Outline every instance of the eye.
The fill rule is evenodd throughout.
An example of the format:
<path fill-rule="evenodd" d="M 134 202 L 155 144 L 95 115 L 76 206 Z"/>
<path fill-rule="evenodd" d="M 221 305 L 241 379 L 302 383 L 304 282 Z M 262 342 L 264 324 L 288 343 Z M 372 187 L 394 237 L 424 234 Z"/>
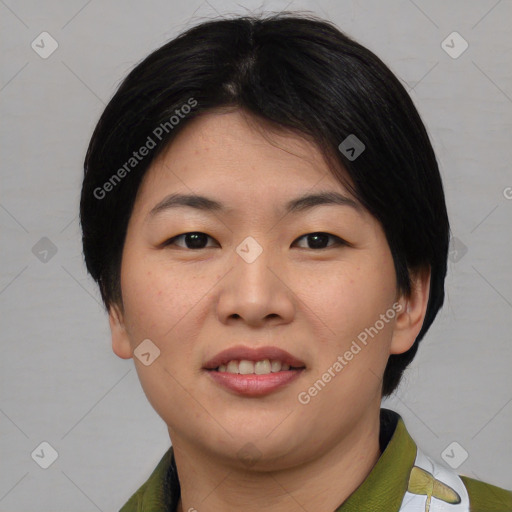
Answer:
<path fill-rule="evenodd" d="M 207 248 L 206 244 L 208 239 L 215 240 L 207 234 L 200 232 L 188 232 L 176 236 L 164 242 L 163 246 L 175 245 L 186 249 L 197 250 Z M 300 240 L 304 239 L 311 244 L 311 247 L 301 247 L 308 249 L 326 249 L 335 246 L 346 245 L 350 245 L 348 242 L 334 235 L 323 232 L 314 232 L 303 235 L 297 239 L 294 243 Z M 184 241 L 185 245 L 175 243 L 180 239 Z M 327 245 L 329 238 L 333 240 L 334 244 Z"/>
<path fill-rule="evenodd" d="M 174 245 L 178 245 L 179 247 L 183 247 L 182 245 L 174 243 L 178 240 L 181 239 L 185 240 L 185 249 L 202 249 L 206 248 L 204 245 L 208 238 L 213 240 L 213 238 L 206 234 L 201 232 L 188 232 L 176 236 L 164 242 L 164 246 Z"/>
<path fill-rule="evenodd" d="M 319 232 L 312 233 L 306 234 L 298 238 L 295 242 L 304 238 L 313 245 L 310 247 L 306 247 L 304 248 L 319 249 L 324 249 L 329 248 L 335 246 L 346 245 L 350 245 L 349 243 L 338 237 L 329 233 Z M 329 238 L 334 239 L 334 244 L 328 245 L 330 246 L 325 246 Z"/>

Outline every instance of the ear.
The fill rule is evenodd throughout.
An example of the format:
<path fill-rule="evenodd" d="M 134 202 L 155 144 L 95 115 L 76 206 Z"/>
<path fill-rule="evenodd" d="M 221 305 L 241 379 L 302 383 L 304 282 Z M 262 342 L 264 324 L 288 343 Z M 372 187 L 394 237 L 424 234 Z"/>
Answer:
<path fill-rule="evenodd" d="M 111 305 L 109 308 L 109 322 L 111 331 L 113 352 L 119 357 L 123 359 L 128 359 L 133 357 L 129 336 L 124 321 L 123 313 L 117 305 Z"/>
<path fill-rule="evenodd" d="M 411 275 L 411 292 L 409 297 L 402 296 L 399 301 L 401 307 L 397 316 L 390 348 L 390 354 L 400 354 L 405 352 L 413 346 L 414 342 L 422 327 L 426 312 L 429 297 L 430 287 L 430 279 L 431 273 L 430 268 L 419 271 Z"/>

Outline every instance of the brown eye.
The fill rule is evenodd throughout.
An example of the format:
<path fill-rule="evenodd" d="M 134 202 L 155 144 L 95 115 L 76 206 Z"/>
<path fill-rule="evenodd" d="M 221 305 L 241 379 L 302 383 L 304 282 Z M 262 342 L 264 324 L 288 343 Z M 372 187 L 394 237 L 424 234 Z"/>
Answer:
<path fill-rule="evenodd" d="M 164 246 L 172 246 L 172 245 L 186 249 L 194 250 L 198 250 L 207 248 L 208 239 L 215 240 L 207 234 L 200 232 L 188 232 L 175 236 L 164 243 Z M 304 239 L 306 240 L 308 246 L 300 248 L 319 250 L 342 245 L 349 245 L 347 242 L 336 236 L 325 232 L 314 232 L 299 237 L 294 243 Z M 333 243 L 329 244 L 329 240 L 333 240 Z"/>
<path fill-rule="evenodd" d="M 205 245 L 209 239 L 213 240 L 214 239 L 204 233 L 200 232 L 188 232 L 176 236 L 172 238 L 165 242 L 165 246 L 173 245 L 177 245 L 178 247 L 182 247 L 186 249 L 190 249 L 194 250 L 207 248 Z M 177 240 L 184 240 L 185 246 L 176 243 Z"/>
<path fill-rule="evenodd" d="M 310 246 L 304 248 L 315 249 L 324 249 L 329 248 L 335 246 L 344 245 L 348 245 L 345 241 L 338 237 L 334 235 L 328 233 L 320 232 L 315 232 L 300 236 L 297 240 L 305 239 Z M 328 245 L 329 238 L 333 239 L 335 243 Z"/>

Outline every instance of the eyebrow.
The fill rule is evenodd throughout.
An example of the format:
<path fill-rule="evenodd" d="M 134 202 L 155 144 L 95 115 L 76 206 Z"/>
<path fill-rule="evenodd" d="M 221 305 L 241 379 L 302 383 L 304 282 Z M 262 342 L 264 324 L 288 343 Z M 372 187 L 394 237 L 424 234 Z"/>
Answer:
<path fill-rule="evenodd" d="M 214 199 L 205 196 L 193 194 L 183 194 L 175 193 L 167 196 L 152 208 L 148 215 L 148 219 L 168 210 L 181 207 L 187 207 L 202 211 L 210 212 L 227 213 L 233 211 L 233 208 L 229 208 L 225 205 Z M 322 191 L 312 194 L 305 194 L 289 201 L 284 206 L 284 210 L 285 214 L 302 212 L 320 205 L 331 205 L 348 206 L 354 209 L 359 213 L 363 213 L 361 205 L 352 199 L 334 191 Z"/>

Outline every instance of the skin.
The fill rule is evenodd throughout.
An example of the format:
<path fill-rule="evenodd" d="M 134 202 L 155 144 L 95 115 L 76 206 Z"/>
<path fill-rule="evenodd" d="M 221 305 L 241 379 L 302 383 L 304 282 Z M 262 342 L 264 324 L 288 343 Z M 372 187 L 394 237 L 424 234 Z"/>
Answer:
<path fill-rule="evenodd" d="M 109 315 L 113 351 L 121 358 L 133 358 L 143 388 L 152 406 L 166 423 L 174 449 L 182 493 L 178 511 L 304 511 L 332 512 L 360 485 L 380 457 L 378 438 L 382 377 L 389 355 L 409 350 L 422 326 L 428 300 L 429 272 L 413 276 L 413 291 L 409 297 L 398 296 L 393 261 L 382 227 L 366 210 L 336 205 L 322 205 L 303 212 L 284 215 L 279 209 L 285 202 L 302 194 L 328 190 L 350 195 L 329 170 L 316 145 L 288 132 L 270 132 L 243 111 L 208 113 L 189 122 L 160 157 L 154 161 L 141 184 L 127 230 L 121 269 L 123 307 L 112 305 Z M 307 367 L 298 379 L 271 394 L 259 398 L 239 396 L 215 384 L 202 365 L 220 351 L 240 344 L 252 347 L 276 345 L 304 361 Z M 308 390 L 366 328 L 371 326 L 397 301 L 402 309 L 306 406 L 298 402 L 298 393 Z M 203 194 L 226 204 L 231 210 L 224 214 L 200 211 L 185 207 L 168 210 L 148 220 L 148 212 L 167 195 L 174 192 Z M 160 356 L 147 367 L 132 352 L 147 337 L 160 349 Z M 249 235 L 255 239 L 264 251 L 250 264 L 240 257 L 235 248 Z M 161 245 L 168 239 L 187 232 L 206 232 L 200 249 L 190 248 L 184 236 L 167 246 Z M 250 467 L 237 453 L 250 442 L 257 458 Z M 333 234 L 320 249 L 305 235 L 316 232 Z M 351 244 L 336 246 L 336 236 Z"/>

